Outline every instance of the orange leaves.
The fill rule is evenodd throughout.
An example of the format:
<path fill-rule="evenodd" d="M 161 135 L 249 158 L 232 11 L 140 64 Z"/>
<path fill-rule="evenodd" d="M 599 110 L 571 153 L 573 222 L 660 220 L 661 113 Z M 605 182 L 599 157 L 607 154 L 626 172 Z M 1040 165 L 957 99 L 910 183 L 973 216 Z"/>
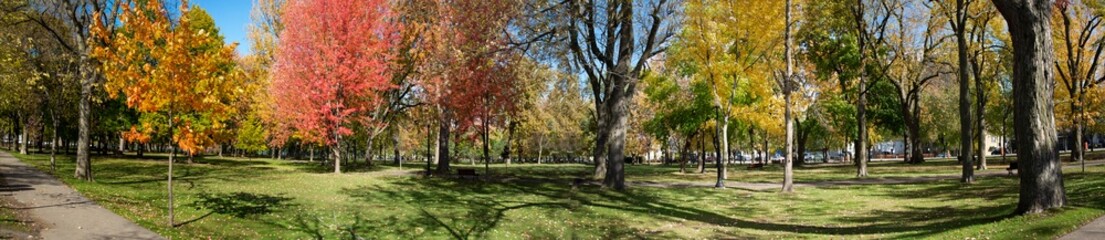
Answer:
<path fill-rule="evenodd" d="M 109 36 L 104 22 L 95 22 L 92 31 L 94 38 L 92 56 L 102 62 L 101 69 L 106 79 L 104 87 L 111 97 L 124 94 L 128 106 L 141 112 L 174 115 L 194 115 L 206 117 L 204 131 L 191 131 L 192 126 L 186 124 L 183 131 L 173 131 L 173 140 L 186 150 L 195 151 L 214 142 L 210 140 L 220 122 L 233 112 L 229 101 L 236 98 L 241 80 L 240 73 L 235 69 L 225 70 L 225 64 L 232 61 L 234 54 L 234 45 L 208 50 L 200 48 L 217 42 L 221 46 L 221 39 L 201 29 L 196 30 L 191 27 L 187 0 L 180 4 L 181 19 L 174 24 L 160 0 L 151 0 L 143 4 L 132 2 L 124 3 L 120 17 L 122 25 L 115 35 Z M 137 141 L 149 136 L 132 129 L 129 135 Z M 171 127 L 175 119 L 169 118 Z"/>
<path fill-rule="evenodd" d="M 151 135 L 152 129 L 146 123 L 142 131 L 138 131 L 137 127 L 133 126 L 127 131 L 122 133 L 123 138 L 128 142 L 135 143 L 148 143 L 151 139 Z"/>

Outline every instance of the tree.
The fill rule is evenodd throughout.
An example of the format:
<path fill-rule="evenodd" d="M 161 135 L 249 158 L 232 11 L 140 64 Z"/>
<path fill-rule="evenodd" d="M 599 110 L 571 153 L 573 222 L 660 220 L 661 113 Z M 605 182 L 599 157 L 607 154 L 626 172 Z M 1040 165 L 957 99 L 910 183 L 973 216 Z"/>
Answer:
<path fill-rule="evenodd" d="M 813 1 L 807 7 L 805 19 L 802 36 L 804 44 L 808 46 L 806 55 L 814 64 L 819 79 L 836 80 L 842 92 L 849 93 L 849 101 L 854 104 L 855 126 L 854 151 L 858 177 L 867 177 L 868 144 L 870 132 L 868 128 L 868 98 L 869 90 L 882 79 L 878 74 L 888 69 L 894 55 L 887 55 L 884 49 L 891 34 L 887 26 L 893 17 L 893 3 L 888 1 L 872 1 L 858 0 L 853 4 L 837 1 Z"/>
<path fill-rule="evenodd" d="M 624 154 L 626 125 L 630 100 L 637 90 L 637 85 L 648 61 L 665 50 L 668 40 L 676 34 L 677 19 L 672 17 L 677 13 L 678 2 L 661 0 L 642 3 L 624 0 L 594 1 L 562 1 L 534 0 L 525 5 L 525 13 L 535 19 L 519 21 L 522 29 L 519 44 L 527 46 L 538 42 L 556 47 L 543 48 L 551 55 L 558 56 L 566 65 L 586 76 L 595 108 L 596 138 L 593 158 L 596 165 L 595 178 L 604 177 L 604 185 L 619 190 L 624 190 Z"/>
<path fill-rule="evenodd" d="M 195 51 L 218 39 L 202 30 L 196 31 L 190 27 L 189 8 L 186 1 L 182 2 L 180 8 L 183 17 L 174 24 L 160 1 L 152 0 L 145 3 L 129 2 L 124 4 L 120 20 L 125 30 L 112 36 L 104 22 L 96 21 L 92 29 L 93 35 L 104 44 L 94 46 L 93 56 L 105 63 L 102 68 L 106 77 L 105 90 L 114 97 L 121 93 L 126 96 L 126 105 L 143 113 L 165 114 L 171 139 L 190 155 L 200 150 L 203 139 L 209 138 L 213 131 L 194 128 L 198 119 L 191 116 L 203 115 L 205 119 L 220 120 L 230 113 L 229 101 L 239 90 L 238 77 L 234 75 L 220 75 L 220 63 L 233 56 L 235 45 L 224 46 L 218 51 Z M 176 148 L 174 145 L 169 160 L 168 181 L 169 203 L 169 226 L 175 226 L 173 221 L 172 168 Z"/>
<path fill-rule="evenodd" d="M 291 127 L 306 141 L 326 146 L 330 149 L 333 157 L 335 173 L 341 173 L 341 166 L 344 137 L 353 134 L 350 125 L 357 123 L 367 126 L 380 124 L 379 119 L 355 117 L 382 104 L 382 93 L 396 87 L 389 82 L 390 74 L 387 67 L 391 57 L 389 50 L 394 46 L 397 26 L 388 19 L 392 12 L 383 0 L 356 1 L 306 0 L 288 2 L 280 22 L 286 27 L 281 33 L 273 71 L 273 81 L 269 90 L 277 107 L 276 116 L 290 118 Z"/>
<path fill-rule="evenodd" d="M 1056 50 L 1057 60 L 1054 64 L 1059 77 L 1060 88 L 1055 97 L 1058 102 L 1066 102 L 1066 114 L 1059 118 L 1059 125 L 1069 127 L 1072 142 L 1071 155 L 1073 161 L 1084 161 L 1083 138 L 1085 134 L 1087 116 L 1094 113 L 1086 113 L 1093 108 L 1086 107 L 1087 97 L 1092 98 L 1092 87 L 1105 81 L 1105 78 L 1099 77 L 1102 72 L 1100 67 L 1105 47 L 1105 34 L 1102 30 L 1105 26 L 1101 26 L 1105 12 L 1103 3 L 1096 1 L 1071 1 L 1067 4 L 1058 5 L 1057 19 L 1051 21 L 1053 28 L 1055 39 L 1060 45 Z"/>
<path fill-rule="evenodd" d="M 961 182 L 968 183 L 972 183 L 974 180 L 971 155 L 972 143 L 972 132 L 970 107 L 971 105 L 969 95 L 970 81 L 968 55 L 968 49 L 966 31 L 966 24 L 969 17 L 968 6 L 972 0 L 956 0 L 955 16 L 949 20 L 955 34 L 957 43 L 959 87 L 960 147 L 959 161 L 962 163 L 962 173 Z"/>
<path fill-rule="evenodd" d="M 1020 182 L 1019 201 L 1015 214 L 1029 214 L 1040 213 L 1048 209 L 1066 206 L 1066 199 L 1061 167 L 1055 147 L 1056 135 L 1054 120 L 1053 86 L 1054 76 L 1052 71 L 1048 71 L 1055 59 L 1050 21 L 1053 13 L 1053 4 L 1066 4 L 1062 2 L 1024 0 L 993 0 L 994 4 L 1007 22 L 1014 52 L 1013 86 L 1014 108 L 1013 118 L 1020 169 Z"/>
<path fill-rule="evenodd" d="M 728 130 L 731 116 L 741 116 L 749 113 L 735 111 L 737 107 L 750 105 L 771 97 L 766 88 L 756 88 L 751 86 L 765 86 L 770 85 L 768 81 L 773 71 L 768 61 L 779 53 L 778 43 L 784 37 L 776 31 L 784 25 L 783 19 L 778 18 L 776 13 L 783 9 L 779 2 L 771 1 L 750 1 L 730 0 L 724 1 L 698 0 L 685 2 L 686 19 L 684 28 L 670 50 L 670 60 L 678 72 L 697 84 L 704 84 L 706 92 L 701 96 L 714 110 L 700 112 L 714 119 L 719 152 L 718 178 L 715 187 L 723 188 L 726 177 L 725 163 L 728 162 L 729 138 Z"/>
<path fill-rule="evenodd" d="M 490 1 L 436 2 L 431 10 L 436 19 L 426 32 L 426 54 L 436 57 L 423 66 L 420 84 L 426 90 L 425 101 L 438 108 L 440 129 L 439 134 L 438 172 L 446 173 L 451 169 L 448 146 L 450 133 L 453 129 L 463 131 L 476 128 L 483 143 L 485 163 L 490 161 L 490 131 L 492 126 L 505 122 L 505 114 L 510 111 L 518 92 L 514 84 L 513 61 L 519 61 L 519 57 L 509 46 L 504 30 L 517 9 L 513 1 L 496 0 Z"/>
<path fill-rule="evenodd" d="M 895 87 L 900 108 L 898 112 L 906 128 L 904 132 L 906 149 L 905 162 L 917 164 L 924 162 L 924 157 L 921 148 L 921 97 L 930 82 L 944 74 L 945 65 L 938 61 L 940 54 L 939 50 L 944 41 L 945 37 L 938 35 L 940 30 L 937 26 L 941 25 L 939 15 L 934 13 L 930 6 L 917 6 L 919 2 L 912 1 L 899 4 L 895 9 L 898 16 L 893 20 L 898 27 L 896 37 L 886 49 L 895 56 L 894 62 L 888 71 L 881 73 Z M 907 8 L 918 9 L 914 11 L 906 11 Z M 920 54 L 919 59 L 910 55 Z"/>
<path fill-rule="evenodd" d="M 28 20 L 44 31 L 49 32 L 50 38 L 54 39 L 64 50 L 75 64 L 75 74 L 79 81 L 79 92 L 77 104 L 78 122 L 76 165 L 74 176 L 80 180 L 93 181 L 92 166 L 89 156 L 90 136 L 93 130 L 92 121 L 93 116 L 92 107 L 95 87 L 99 85 L 103 78 L 99 68 L 101 63 L 92 57 L 93 46 L 97 41 L 90 30 L 93 26 L 95 21 L 106 22 L 116 22 L 121 4 L 115 4 L 111 1 L 103 0 L 46 0 L 44 1 L 28 1 L 26 5 L 14 8 L 20 11 L 26 10 L 34 14 L 28 14 Z M 115 31 L 115 25 L 109 25 L 101 31 L 111 32 Z"/>

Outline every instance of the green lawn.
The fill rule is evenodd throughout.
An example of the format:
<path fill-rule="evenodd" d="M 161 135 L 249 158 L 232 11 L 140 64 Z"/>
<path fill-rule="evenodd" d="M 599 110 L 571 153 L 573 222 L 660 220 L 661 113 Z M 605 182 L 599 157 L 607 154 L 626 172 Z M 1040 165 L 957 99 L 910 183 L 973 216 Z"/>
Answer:
<path fill-rule="evenodd" d="M 176 164 L 177 219 L 188 223 L 176 228 L 166 228 L 165 162 L 161 160 L 94 158 L 95 183 L 74 180 L 72 158 L 61 158 L 57 176 L 102 205 L 165 236 L 181 239 L 256 239 L 365 238 L 408 239 L 489 238 L 493 239 L 630 238 L 668 239 L 677 238 L 917 238 L 1055 238 L 1105 213 L 1105 167 L 1094 166 L 1086 173 L 1065 174 L 1071 207 L 1039 216 L 1010 216 L 1016 201 L 1016 179 L 1008 177 L 981 178 L 977 184 L 964 185 L 952 180 L 915 184 L 801 188 L 794 194 L 734 189 L 637 187 L 625 192 L 608 191 L 588 186 L 572 189 L 570 179 L 586 175 L 591 169 L 582 165 L 492 165 L 496 179 L 527 178 L 518 180 L 490 182 L 398 176 L 393 165 L 339 175 L 315 164 L 259 159 L 213 158 L 199 159 L 195 165 Z M 955 174 L 955 161 L 933 161 L 920 166 L 892 163 L 874 163 L 870 171 L 874 177 Z M 631 166 L 626 170 L 629 180 L 670 181 L 712 181 L 713 174 L 678 174 L 678 167 Z M 852 178 L 852 166 L 813 166 L 797 170 L 798 181 Z M 734 167 L 729 181 L 776 182 L 781 176 L 775 168 L 753 171 Z M 46 155 L 16 155 L 42 169 L 49 169 Z M 425 165 L 414 163 L 404 166 L 418 168 Z"/>

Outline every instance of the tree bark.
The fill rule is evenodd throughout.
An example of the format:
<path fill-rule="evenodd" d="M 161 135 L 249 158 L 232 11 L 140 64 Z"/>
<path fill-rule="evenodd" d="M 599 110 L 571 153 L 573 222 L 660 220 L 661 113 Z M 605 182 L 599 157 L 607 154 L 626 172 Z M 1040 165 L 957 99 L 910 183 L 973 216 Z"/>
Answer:
<path fill-rule="evenodd" d="M 1014 128 L 1020 172 L 1020 192 L 1019 201 L 1015 213 L 1022 214 L 1042 213 L 1046 210 L 1065 206 L 1067 202 L 1060 163 L 1055 145 L 1057 136 L 1054 121 L 1053 87 L 1054 77 L 1051 64 L 1055 59 L 1052 42 L 1050 21 L 1052 13 L 1053 1 L 1031 0 L 994 0 L 993 2 L 1007 22 L 1014 51 L 1013 95 L 1014 101 Z"/>
<path fill-rule="evenodd" d="M 447 112 L 442 110 L 442 115 L 439 124 L 439 128 L 437 146 L 438 144 L 437 157 L 437 168 L 436 170 L 439 175 L 448 175 L 450 172 L 449 139 L 450 135 L 450 123 L 451 121 Z"/>
<path fill-rule="evenodd" d="M 90 122 L 91 114 L 91 105 L 90 100 L 92 93 L 92 88 L 95 81 L 91 60 L 87 54 L 81 54 L 79 65 L 81 77 L 81 88 L 79 96 L 78 111 L 78 127 L 79 131 L 78 135 L 76 161 L 75 173 L 75 177 L 87 181 L 94 181 L 90 157 L 90 151 L 89 147 L 90 143 L 91 126 Z M 88 48 L 82 43 L 78 43 L 81 49 L 79 51 L 83 53 L 89 52 L 84 48 Z"/>
<path fill-rule="evenodd" d="M 592 178 L 596 180 L 604 178 L 606 175 L 607 164 L 606 157 L 607 142 L 609 139 L 609 131 L 607 121 L 606 107 L 603 107 L 604 103 L 596 103 L 597 108 L 595 112 L 596 122 L 596 145 L 593 151 L 592 160 L 595 166 L 595 170 Z"/>
<path fill-rule="evenodd" d="M 965 25 L 967 17 L 967 7 L 964 0 L 957 0 L 956 18 L 953 25 L 956 38 L 958 51 L 959 98 L 960 130 L 960 149 L 959 160 L 962 165 L 962 171 L 961 182 L 970 183 L 974 182 L 974 175 L 972 166 L 973 160 L 971 157 L 973 144 L 972 140 L 971 103 L 969 95 L 970 91 L 970 87 L 969 68 L 967 54 L 968 49 L 965 33 Z"/>
<path fill-rule="evenodd" d="M 782 189 L 783 192 L 793 192 L 793 166 L 794 122 L 792 121 L 791 96 L 795 87 L 793 83 L 793 66 L 791 44 L 791 0 L 785 1 L 785 48 L 786 74 L 783 78 L 784 108 L 785 143 L 784 152 L 784 179 Z"/>
<path fill-rule="evenodd" d="M 632 94 L 631 92 L 627 93 L 623 91 L 619 90 L 607 98 L 608 109 L 609 132 L 607 142 L 606 175 L 604 181 L 605 187 L 611 187 L 618 191 L 625 190 L 624 177 L 624 151 L 626 135 L 626 125 L 628 117 L 628 100 Z M 626 78 L 618 81 L 628 81 Z"/>

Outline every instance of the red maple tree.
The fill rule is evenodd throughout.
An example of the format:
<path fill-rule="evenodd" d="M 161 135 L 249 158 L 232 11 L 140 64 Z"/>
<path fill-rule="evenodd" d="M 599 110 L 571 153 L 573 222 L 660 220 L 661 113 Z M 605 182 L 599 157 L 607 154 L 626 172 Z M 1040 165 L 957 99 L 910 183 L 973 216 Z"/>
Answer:
<path fill-rule="evenodd" d="M 302 0 L 287 2 L 282 22 L 286 28 L 281 34 L 276 55 L 270 92 L 274 99 L 276 117 L 284 119 L 302 140 L 327 146 L 331 149 L 335 164 L 335 173 L 340 173 L 342 137 L 352 134 L 349 124 L 379 124 L 372 119 L 355 117 L 382 104 L 381 92 L 397 87 L 389 82 L 388 64 L 391 58 L 389 51 L 397 39 L 397 25 L 391 21 L 392 12 L 386 0 Z"/>

